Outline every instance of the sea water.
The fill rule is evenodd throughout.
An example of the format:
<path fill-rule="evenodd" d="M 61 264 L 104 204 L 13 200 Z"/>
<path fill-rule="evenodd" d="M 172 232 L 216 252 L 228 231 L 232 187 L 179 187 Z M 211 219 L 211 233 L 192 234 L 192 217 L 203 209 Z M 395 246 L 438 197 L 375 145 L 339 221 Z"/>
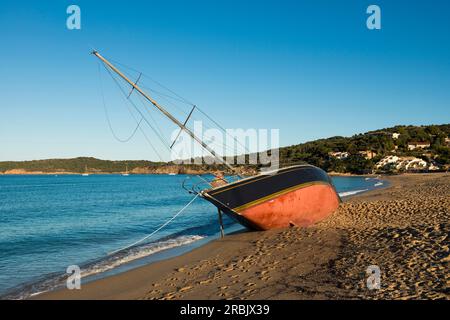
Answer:
<path fill-rule="evenodd" d="M 5 175 L 0 177 L 0 298 L 25 298 L 37 293 L 51 289 L 64 283 L 67 266 L 80 265 L 83 276 L 101 275 L 122 268 L 133 261 L 159 255 L 169 249 L 200 243 L 218 236 L 217 208 L 202 199 L 197 199 L 168 225 L 151 237 L 133 247 L 111 254 L 118 249 L 126 247 L 151 233 L 182 209 L 194 197 L 180 186 L 187 178 L 189 186 L 194 179 L 184 175 L 132 175 L 128 176 L 114 175 L 92 175 L 88 176 L 68 175 Z M 342 197 L 382 186 L 380 180 L 355 177 L 333 177 L 334 184 Z M 224 223 L 227 230 L 239 228 L 232 220 L 225 216 Z"/>

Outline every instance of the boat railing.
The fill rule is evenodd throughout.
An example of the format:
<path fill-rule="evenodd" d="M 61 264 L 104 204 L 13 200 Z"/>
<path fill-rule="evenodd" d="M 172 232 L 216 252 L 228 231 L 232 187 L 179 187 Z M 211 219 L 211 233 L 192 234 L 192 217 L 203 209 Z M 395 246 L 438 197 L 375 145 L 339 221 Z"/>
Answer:
<path fill-rule="evenodd" d="M 213 182 L 216 178 L 213 176 L 209 177 L 205 177 L 198 175 L 194 176 L 201 181 L 194 181 L 193 183 L 189 184 L 187 182 L 192 181 L 191 176 L 187 176 L 184 180 L 182 184 L 182 188 L 186 190 L 189 193 L 193 194 L 197 194 L 204 190 L 213 188 L 212 184 Z M 223 179 L 225 180 L 227 184 L 230 183 L 234 182 L 241 179 L 241 177 L 237 175 L 233 175 L 231 176 L 227 176 Z M 207 179 L 212 178 L 209 180 Z"/>

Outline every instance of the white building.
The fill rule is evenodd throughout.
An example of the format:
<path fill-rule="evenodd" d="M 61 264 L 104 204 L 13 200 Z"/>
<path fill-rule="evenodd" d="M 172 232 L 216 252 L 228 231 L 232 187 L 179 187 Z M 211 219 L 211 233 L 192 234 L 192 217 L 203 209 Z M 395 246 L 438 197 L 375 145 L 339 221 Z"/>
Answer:
<path fill-rule="evenodd" d="M 430 147 L 430 143 L 426 142 L 409 142 L 408 145 L 408 150 L 423 149 L 428 148 Z"/>
<path fill-rule="evenodd" d="M 359 151 L 358 153 L 364 157 L 366 159 L 372 159 L 377 155 L 376 152 L 370 150 L 366 150 L 364 151 Z"/>
<path fill-rule="evenodd" d="M 394 164 L 398 162 L 400 158 L 397 156 L 396 156 L 390 155 L 392 156 L 387 156 L 381 159 L 375 166 L 375 167 L 379 169 L 384 167 L 388 165 L 389 164 Z"/>
<path fill-rule="evenodd" d="M 330 152 L 329 155 L 335 158 L 340 159 L 344 159 L 348 157 L 349 155 L 349 153 L 347 152 Z"/>
<path fill-rule="evenodd" d="M 392 138 L 396 140 L 397 139 L 400 137 L 400 133 L 392 133 Z"/>
<path fill-rule="evenodd" d="M 413 170 L 420 170 L 427 169 L 428 165 L 427 162 L 421 159 L 413 157 L 404 157 L 406 158 L 401 158 L 399 163 L 397 163 L 396 168 L 398 170 L 406 170 L 404 171 Z"/>
<path fill-rule="evenodd" d="M 387 167 L 385 166 L 391 165 L 396 170 L 402 170 L 406 171 L 415 170 L 423 170 L 427 169 L 434 170 L 432 166 L 429 167 L 428 163 L 422 159 L 411 157 L 409 157 L 387 156 L 380 160 L 375 166 L 377 169 L 381 169 Z"/>

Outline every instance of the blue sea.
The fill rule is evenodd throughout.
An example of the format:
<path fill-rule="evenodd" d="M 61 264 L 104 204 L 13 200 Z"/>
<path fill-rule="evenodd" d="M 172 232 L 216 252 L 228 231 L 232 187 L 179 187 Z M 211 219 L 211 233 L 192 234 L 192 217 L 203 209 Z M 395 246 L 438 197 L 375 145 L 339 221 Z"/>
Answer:
<path fill-rule="evenodd" d="M 194 197 L 180 186 L 189 177 L 184 175 L 132 175 L 128 176 L 114 175 L 92 175 L 88 176 L 68 175 L 27 175 L 9 176 L 0 176 L 0 297 L 20 299 L 61 286 L 64 282 L 67 266 L 80 265 L 83 277 L 94 278 L 121 271 L 143 263 L 170 256 L 167 252 L 179 252 L 218 237 L 217 208 L 199 198 L 164 228 L 143 242 L 116 253 L 111 253 L 127 246 L 150 234 L 181 210 Z M 350 177 L 334 177 L 333 182 L 342 197 L 376 188 L 381 188 L 385 182 L 372 178 Z M 226 217 L 224 221 L 226 231 L 242 228 Z"/>

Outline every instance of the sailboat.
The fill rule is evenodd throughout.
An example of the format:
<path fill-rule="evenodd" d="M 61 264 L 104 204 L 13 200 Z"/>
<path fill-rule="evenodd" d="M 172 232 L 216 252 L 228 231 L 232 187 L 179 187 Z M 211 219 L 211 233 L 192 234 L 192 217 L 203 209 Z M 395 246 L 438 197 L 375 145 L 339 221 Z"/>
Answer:
<path fill-rule="evenodd" d="M 89 176 L 87 165 L 85 165 L 85 172 L 80 175 L 84 176 Z"/>
<path fill-rule="evenodd" d="M 126 172 L 121 175 L 123 176 L 129 176 L 128 169 L 128 163 L 126 166 Z"/>
<path fill-rule="evenodd" d="M 217 207 L 223 236 L 222 213 L 226 214 L 241 224 L 248 228 L 256 230 L 265 230 L 295 226 L 309 226 L 327 217 L 337 209 L 341 200 L 328 174 L 320 168 L 311 165 L 306 164 L 287 167 L 246 178 L 242 178 L 236 181 L 215 187 L 209 186 L 202 190 L 190 190 Z M 138 86 L 137 82 L 133 82 L 111 63 L 96 51 L 91 52 L 103 62 L 105 66 L 117 74 L 154 107 L 198 143 L 214 157 L 233 172 L 235 172 L 234 168 L 198 137 L 187 127 L 173 116 Z"/>

